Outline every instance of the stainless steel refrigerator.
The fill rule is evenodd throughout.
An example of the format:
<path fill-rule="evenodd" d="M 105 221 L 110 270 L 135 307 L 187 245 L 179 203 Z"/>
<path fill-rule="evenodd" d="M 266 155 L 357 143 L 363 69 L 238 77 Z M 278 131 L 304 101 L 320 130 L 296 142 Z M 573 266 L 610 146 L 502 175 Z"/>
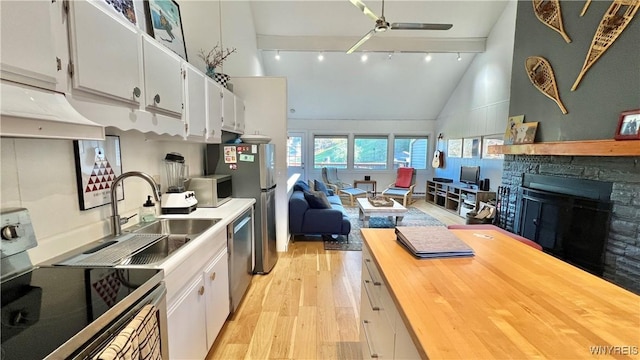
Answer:
<path fill-rule="evenodd" d="M 254 246 L 255 262 L 254 273 L 261 274 L 269 273 L 277 261 L 275 213 L 275 192 L 276 186 L 275 177 L 275 144 L 270 144 L 207 144 L 205 171 L 207 175 L 216 174 L 228 174 L 232 176 L 233 197 L 256 198 L 255 219 L 255 241 Z"/>

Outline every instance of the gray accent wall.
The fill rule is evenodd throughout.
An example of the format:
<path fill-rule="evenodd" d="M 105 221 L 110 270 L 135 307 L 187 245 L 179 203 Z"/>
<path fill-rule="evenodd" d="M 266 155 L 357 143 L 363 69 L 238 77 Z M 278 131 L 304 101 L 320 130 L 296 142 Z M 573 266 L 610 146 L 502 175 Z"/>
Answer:
<path fill-rule="evenodd" d="M 581 69 L 595 32 L 611 1 L 593 1 L 584 16 L 579 16 L 585 1 L 560 1 L 564 27 L 572 42 L 567 44 L 562 36 L 538 20 L 534 13 L 531 1 L 518 1 L 509 112 L 510 116 L 524 114 L 526 122 L 539 121 L 536 142 L 597 139 L 613 139 L 619 116 L 622 111 L 640 108 L 640 13 L 636 16 L 614 43 L 585 75 L 576 91 L 570 91 Z M 531 84 L 524 67 L 525 59 L 529 56 L 540 56 L 546 58 L 553 67 L 561 99 L 569 112 L 564 116 L 559 107 Z"/>

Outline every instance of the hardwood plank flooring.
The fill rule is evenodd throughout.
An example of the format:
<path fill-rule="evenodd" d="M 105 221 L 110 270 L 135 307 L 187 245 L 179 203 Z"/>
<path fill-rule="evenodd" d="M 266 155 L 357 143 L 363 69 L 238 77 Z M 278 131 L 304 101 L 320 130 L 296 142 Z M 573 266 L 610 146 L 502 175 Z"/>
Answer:
<path fill-rule="evenodd" d="M 290 244 L 287 253 L 279 253 L 279 260 L 270 274 L 254 276 L 245 297 L 234 314 L 226 323 L 208 355 L 207 360 L 222 359 L 226 360 L 239 359 L 362 359 L 359 339 L 359 313 L 360 297 L 361 251 L 324 251 L 323 241 L 297 241 Z M 436 218 L 445 224 L 464 224 L 464 219 L 448 211 L 419 199 L 411 205 Z"/>

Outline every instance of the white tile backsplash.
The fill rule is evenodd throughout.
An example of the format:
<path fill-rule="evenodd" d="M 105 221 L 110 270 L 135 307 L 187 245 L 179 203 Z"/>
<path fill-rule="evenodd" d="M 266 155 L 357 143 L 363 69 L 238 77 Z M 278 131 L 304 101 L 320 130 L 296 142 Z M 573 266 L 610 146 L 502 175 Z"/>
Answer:
<path fill-rule="evenodd" d="M 79 205 L 73 145 L 73 141 L 65 140 L 1 138 L 0 143 L 1 152 L 0 193 L 0 208 L 24 207 L 29 210 L 38 241 L 42 249 L 47 249 L 46 254 L 36 249 L 30 252 L 33 261 L 37 263 L 86 243 L 96 240 L 110 233 L 109 218 L 112 208 L 108 205 L 92 209 L 81 211 Z M 148 140 L 144 134 L 133 131 L 126 132 L 113 131 L 109 133 L 120 136 L 123 172 L 136 170 L 160 176 L 162 183 L 165 178 L 162 160 L 167 152 L 176 151 L 184 155 L 188 163 L 191 174 L 202 174 L 203 168 L 204 145 L 172 140 L 168 141 Z M 125 200 L 118 203 L 120 214 L 131 215 L 137 212 L 151 190 L 145 181 L 135 178 L 129 178 L 124 181 Z M 64 238 L 66 233 L 83 235 L 72 235 L 71 239 Z M 137 222 L 137 217 L 131 220 Z"/>

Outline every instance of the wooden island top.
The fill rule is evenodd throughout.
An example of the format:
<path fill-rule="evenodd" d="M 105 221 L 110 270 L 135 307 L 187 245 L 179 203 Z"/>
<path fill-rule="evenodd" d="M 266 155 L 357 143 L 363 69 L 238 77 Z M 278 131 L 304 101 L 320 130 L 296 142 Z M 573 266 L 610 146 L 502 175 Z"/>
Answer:
<path fill-rule="evenodd" d="M 626 290 L 493 230 L 450 230 L 475 250 L 475 256 L 465 258 L 417 259 L 396 241 L 394 229 L 361 229 L 364 241 L 381 273 L 402 318 L 421 356 L 432 359 L 517 359 L 540 358 L 556 359 L 619 358 L 640 359 L 640 297 Z"/>

